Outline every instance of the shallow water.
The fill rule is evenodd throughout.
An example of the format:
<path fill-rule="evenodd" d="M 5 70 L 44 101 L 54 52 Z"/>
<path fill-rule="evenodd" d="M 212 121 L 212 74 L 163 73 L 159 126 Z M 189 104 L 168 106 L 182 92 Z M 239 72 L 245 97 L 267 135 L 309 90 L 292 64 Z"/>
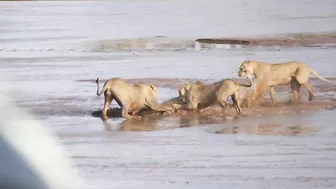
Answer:
<path fill-rule="evenodd" d="M 103 107 L 103 98 L 95 95 L 95 78 L 106 79 L 113 77 L 140 80 L 159 85 L 159 102 L 177 96 L 177 86 L 188 79 L 203 79 L 210 82 L 223 78 L 237 77 L 236 71 L 240 63 L 247 58 L 273 62 L 298 60 L 306 63 L 324 77 L 336 78 L 331 64 L 336 58 L 336 49 L 328 46 L 285 48 L 281 47 L 263 48 L 238 48 L 220 45 L 204 49 L 197 47 L 193 40 L 203 37 L 249 37 L 279 35 L 302 32 L 336 32 L 335 2 L 331 0 L 316 1 L 306 0 L 300 2 L 255 0 L 251 1 L 156 1 L 144 1 L 74 2 L 0 2 L 0 78 L 10 84 L 9 95 L 16 97 L 16 103 L 29 109 L 48 124 L 63 143 L 92 188 L 220 188 L 224 187 L 235 188 L 318 188 L 335 187 L 335 139 L 334 118 L 335 110 L 322 110 L 289 116 L 249 117 L 229 121 L 218 118 L 179 118 L 173 117 L 152 119 L 144 123 L 115 118 L 108 121 L 109 125 L 104 125 L 100 119 L 91 116 L 91 112 Z M 335 99 L 335 85 L 313 80 L 317 99 Z M 280 98 L 287 98 L 289 91 L 279 92 Z"/>
<path fill-rule="evenodd" d="M 261 188 L 259 187 L 276 188 L 280 185 L 292 188 L 302 187 L 309 188 L 326 188 L 334 186 L 336 182 L 334 175 L 335 153 L 335 128 L 328 123 L 334 120 L 334 112 L 328 111 L 321 111 L 311 114 L 290 117 L 286 116 L 275 116 L 258 120 L 246 118 L 230 122 L 223 122 L 219 119 L 213 124 L 198 126 L 197 119 L 181 120 L 174 118 L 168 118 L 160 122 L 155 126 L 164 129 L 154 132 L 129 132 L 131 125 L 124 124 L 120 127 L 117 120 L 108 129 L 100 127 L 100 121 L 80 118 L 62 118 L 70 122 L 72 127 L 60 125 L 59 120 L 47 120 L 55 126 L 59 136 L 72 154 L 77 166 L 84 170 L 83 174 L 99 188 L 112 188 L 116 187 L 129 188 L 142 187 L 155 188 L 159 186 L 167 188 L 175 187 L 192 188 L 219 188 L 225 186 L 236 188 Z M 227 135 L 215 134 L 223 128 L 229 130 L 251 130 L 242 134 Z M 301 128 L 289 135 L 282 135 L 281 130 L 295 126 Z M 270 135 L 256 135 L 257 130 L 262 130 L 266 123 L 268 130 L 274 130 Z M 180 128 L 175 128 L 182 123 L 190 127 Z M 277 130 L 281 132 L 273 132 Z"/>

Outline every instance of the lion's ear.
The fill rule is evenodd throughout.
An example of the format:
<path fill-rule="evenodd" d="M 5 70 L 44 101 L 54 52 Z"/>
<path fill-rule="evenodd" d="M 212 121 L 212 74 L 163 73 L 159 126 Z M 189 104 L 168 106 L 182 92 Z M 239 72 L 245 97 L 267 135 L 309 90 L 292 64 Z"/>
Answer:
<path fill-rule="evenodd" d="M 152 84 L 154 85 L 151 85 L 149 86 L 153 89 L 151 90 L 156 90 L 157 89 L 156 85 Z"/>
<path fill-rule="evenodd" d="M 246 60 L 242 62 L 244 63 L 241 65 L 245 64 L 249 64 L 250 62 L 250 60 Z"/>

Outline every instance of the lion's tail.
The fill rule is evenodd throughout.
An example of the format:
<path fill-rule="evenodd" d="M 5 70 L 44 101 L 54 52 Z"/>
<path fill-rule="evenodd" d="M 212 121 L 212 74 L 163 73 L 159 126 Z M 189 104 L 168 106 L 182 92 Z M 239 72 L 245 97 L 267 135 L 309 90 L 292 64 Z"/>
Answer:
<path fill-rule="evenodd" d="M 108 85 L 104 85 L 103 89 L 99 92 L 99 78 L 98 76 L 96 80 L 97 88 L 97 93 L 96 91 L 97 96 L 101 96 L 107 88 L 105 87 Z"/>
<path fill-rule="evenodd" d="M 240 86 L 247 87 L 251 87 L 252 85 L 253 80 L 252 82 L 252 76 L 250 74 L 246 77 L 249 79 L 249 84 L 239 83 Z"/>
<path fill-rule="evenodd" d="M 331 82 L 331 81 L 326 79 L 322 77 L 316 72 L 312 69 L 310 67 L 310 72 L 319 79 L 327 82 Z"/>

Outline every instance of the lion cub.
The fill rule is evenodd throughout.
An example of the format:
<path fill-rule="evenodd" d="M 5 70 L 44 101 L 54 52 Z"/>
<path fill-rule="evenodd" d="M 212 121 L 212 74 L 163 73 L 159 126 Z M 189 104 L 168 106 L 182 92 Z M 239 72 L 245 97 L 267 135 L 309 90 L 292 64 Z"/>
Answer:
<path fill-rule="evenodd" d="M 208 107 L 216 102 L 220 104 L 223 109 L 225 109 L 227 105 L 226 101 L 229 96 L 232 98 L 234 108 L 235 108 L 238 115 L 242 115 L 240 95 L 240 86 L 248 87 L 252 87 L 252 79 L 251 75 L 246 76 L 249 80 L 249 84 L 243 84 L 231 79 L 225 79 L 221 81 L 210 84 L 203 84 L 202 82 L 198 82 L 190 84 L 185 84 L 181 85 L 179 92 L 180 96 L 183 96 L 183 101 L 187 104 L 173 104 L 174 109 L 182 109 L 191 110 L 195 111 L 199 109 L 203 109 Z"/>

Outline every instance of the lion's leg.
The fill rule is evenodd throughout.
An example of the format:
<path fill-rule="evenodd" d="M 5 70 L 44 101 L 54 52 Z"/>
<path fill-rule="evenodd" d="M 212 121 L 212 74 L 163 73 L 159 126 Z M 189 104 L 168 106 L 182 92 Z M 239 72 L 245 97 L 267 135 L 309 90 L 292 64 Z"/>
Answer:
<path fill-rule="evenodd" d="M 314 96 L 311 84 L 308 81 L 308 77 L 309 79 L 310 72 L 302 70 L 301 70 L 297 73 L 296 78 L 296 80 L 304 87 L 308 89 L 309 95 L 309 96 L 308 100 L 311 101 L 313 100 Z"/>
<path fill-rule="evenodd" d="M 223 109 L 226 109 L 227 105 L 228 104 L 224 101 L 226 100 L 221 99 L 218 99 L 218 101 L 220 105 Z"/>
<path fill-rule="evenodd" d="M 302 87 L 303 86 L 308 89 L 309 95 L 309 96 L 308 100 L 311 101 L 313 100 L 314 96 L 312 86 L 310 83 L 306 82 L 307 83 L 302 83 Z"/>
<path fill-rule="evenodd" d="M 272 102 L 273 105 L 277 104 L 276 103 L 276 93 L 274 89 L 274 87 L 269 87 L 268 91 L 270 95 Z"/>
<path fill-rule="evenodd" d="M 249 97 L 247 98 L 246 99 L 246 108 L 250 108 L 251 107 L 251 103 L 252 99 Z"/>
<path fill-rule="evenodd" d="M 238 104 L 237 100 L 234 94 L 232 96 L 231 94 L 232 103 L 233 101 L 233 106 L 235 109 L 237 114 L 239 115 L 241 113 L 240 110 L 240 109 L 237 104 Z"/>
<path fill-rule="evenodd" d="M 222 108 L 223 113 L 226 114 L 226 111 L 225 111 L 227 107 L 227 103 L 226 102 L 228 95 L 224 94 L 221 94 L 221 96 L 218 92 L 216 95 L 216 98 L 218 102 Z"/>
<path fill-rule="evenodd" d="M 133 110 L 132 115 L 136 115 L 140 112 L 140 108 L 139 110 L 134 111 Z"/>
<path fill-rule="evenodd" d="M 301 98 L 300 96 L 300 92 L 301 84 L 294 78 L 293 78 L 290 85 L 291 85 L 292 93 L 293 102 L 299 102 Z"/>
<path fill-rule="evenodd" d="M 146 99 L 147 103 L 147 104 L 152 110 L 157 111 L 173 111 L 173 108 L 170 106 L 160 104 L 155 100 L 153 98 L 150 100 Z"/>
<path fill-rule="evenodd" d="M 251 104 L 251 100 L 253 100 L 251 98 L 253 97 L 248 97 L 250 96 L 246 97 L 245 98 L 240 100 L 241 102 L 241 107 L 250 108 Z"/>
<path fill-rule="evenodd" d="M 241 106 L 243 107 L 247 107 L 248 106 L 247 101 L 247 99 L 243 99 L 242 101 L 241 99 Z"/>
<path fill-rule="evenodd" d="M 256 89 L 254 93 L 252 98 L 253 104 L 257 107 L 258 107 L 261 101 L 264 97 L 266 94 L 267 90 L 267 86 L 263 80 L 259 81 L 256 85 Z"/>
<path fill-rule="evenodd" d="M 127 118 L 125 119 L 130 119 L 131 116 L 128 114 L 129 109 L 127 105 L 122 105 L 121 109 L 122 107 L 122 117 Z"/>
<path fill-rule="evenodd" d="M 102 118 L 103 120 L 107 120 L 108 119 L 107 112 L 107 111 L 110 107 L 110 105 L 113 99 L 111 95 L 112 94 L 105 94 L 104 108 L 102 114 Z"/>
<path fill-rule="evenodd" d="M 238 107 L 237 106 L 237 101 L 234 96 L 235 95 L 231 95 L 232 102 L 233 104 L 232 105 L 236 111 L 237 114 L 240 114 L 240 111 Z"/>
<path fill-rule="evenodd" d="M 121 108 L 122 108 L 122 117 L 123 117 L 127 119 L 138 119 L 142 118 L 140 116 L 132 115 L 132 116 L 128 114 L 129 110 L 129 106 L 127 104 L 123 104 Z"/>
<path fill-rule="evenodd" d="M 237 114 L 243 116 L 247 116 L 244 114 L 243 113 L 241 106 L 241 101 L 239 91 L 237 92 L 233 95 L 231 97 L 234 104 L 235 105 Z"/>

